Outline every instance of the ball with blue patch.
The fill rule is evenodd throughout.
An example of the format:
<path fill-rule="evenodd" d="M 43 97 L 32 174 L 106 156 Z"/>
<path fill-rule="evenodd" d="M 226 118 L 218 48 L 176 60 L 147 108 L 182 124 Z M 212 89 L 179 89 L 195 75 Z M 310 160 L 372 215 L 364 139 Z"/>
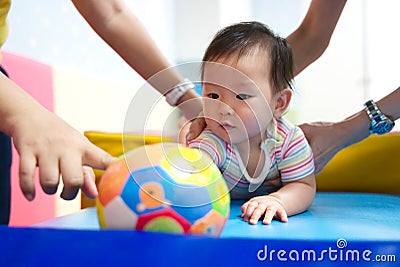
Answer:
<path fill-rule="evenodd" d="M 159 143 L 140 147 L 129 152 L 121 159 L 111 164 L 102 177 L 98 186 L 97 210 L 100 224 L 102 228 L 120 229 L 129 229 L 187 234 L 201 234 L 213 236 L 219 236 L 229 216 L 230 199 L 228 189 L 221 173 L 209 156 L 196 149 L 184 147 L 175 143 Z"/>

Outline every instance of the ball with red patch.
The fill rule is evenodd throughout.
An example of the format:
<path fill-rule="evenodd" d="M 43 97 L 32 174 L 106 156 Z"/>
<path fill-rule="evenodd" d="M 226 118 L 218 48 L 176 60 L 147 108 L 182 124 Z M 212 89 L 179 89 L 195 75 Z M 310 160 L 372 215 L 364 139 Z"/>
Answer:
<path fill-rule="evenodd" d="M 197 149 L 187 148 L 175 143 L 160 143 L 158 144 L 148 145 L 132 150 L 121 159 L 111 164 L 102 177 L 98 186 L 99 195 L 97 201 L 97 210 L 100 224 L 102 228 L 119 229 L 129 229 L 187 234 L 201 234 L 213 236 L 219 236 L 229 216 L 230 199 L 227 186 L 217 166 L 212 162 L 211 158 Z"/>

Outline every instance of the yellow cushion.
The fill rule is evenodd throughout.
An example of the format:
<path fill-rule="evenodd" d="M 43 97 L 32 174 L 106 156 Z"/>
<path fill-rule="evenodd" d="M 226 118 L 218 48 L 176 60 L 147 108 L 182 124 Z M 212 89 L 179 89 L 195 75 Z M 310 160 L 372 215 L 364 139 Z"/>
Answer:
<path fill-rule="evenodd" d="M 360 142 L 342 150 L 334 157 L 317 177 L 317 191 L 346 192 L 366 192 L 377 193 L 400 194 L 400 133 L 392 133 L 387 135 L 377 136 L 373 135 Z M 173 138 L 168 136 L 145 136 L 134 134 L 110 133 L 89 131 L 91 132 L 85 132 L 85 136 L 93 143 L 106 151 L 116 157 L 134 148 L 147 144 L 157 143 L 162 141 L 167 142 L 173 141 Z M 92 206 L 96 203 L 82 195 L 82 208 Z M 104 171 L 95 170 L 97 184 Z M 123 146 L 123 140 L 125 145 L 125 150 Z"/>
<path fill-rule="evenodd" d="M 400 194 L 400 133 L 393 133 L 380 136 L 373 135 L 360 142 L 342 150 L 334 157 L 317 177 L 317 190 L 322 191 L 370 192 L 377 193 Z"/>

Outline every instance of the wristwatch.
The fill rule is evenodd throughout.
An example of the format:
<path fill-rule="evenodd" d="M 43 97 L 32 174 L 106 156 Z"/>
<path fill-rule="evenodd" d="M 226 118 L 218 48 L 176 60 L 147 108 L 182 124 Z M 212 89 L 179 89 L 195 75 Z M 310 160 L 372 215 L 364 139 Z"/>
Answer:
<path fill-rule="evenodd" d="M 182 82 L 177 85 L 166 94 L 165 95 L 166 100 L 168 104 L 175 107 L 179 100 L 188 90 L 196 88 L 195 87 L 195 85 L 188 79 L 184 79 Z"/>
<path fill-rule="evenodd" d="M 379 135 L 388 133 L 392 130 L 395 124 L 394 121 L 387 116 L 381 112 L 379 108 L 373 100 L 368 100 L 364 105 L 367 113 L 371 121 L 370 128 L 370 133 Z"/>

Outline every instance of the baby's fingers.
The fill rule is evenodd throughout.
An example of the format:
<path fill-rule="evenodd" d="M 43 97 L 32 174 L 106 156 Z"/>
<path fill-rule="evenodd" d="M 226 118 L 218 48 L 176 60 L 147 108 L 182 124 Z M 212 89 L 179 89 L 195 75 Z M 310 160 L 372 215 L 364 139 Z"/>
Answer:
<path fill-rule="evenodd" d="M 265 213 L 265 216 L 263 222 L 263 224 L 267 224 L 267 225 L 271 224 L 271 223 L 274 218 L 278 218 L 281 222 L 288 222 L 288 219 L 286 211 L 282 208 L 273 208 L 271 207 L 270 209 L 269 207 Z"/>
<path fill-rule="evenodd" d="M 258 203 L 256 202 L 248 202 L 243 205 L 242 206 L 241 210 L 242 214 L 241 217 L 242 217 L 244 221 L 248 222 L 253 214 L 258 205 Z"/>
<path fill-rule="evenodd" d="M 279 218 L 281 222 L 288 222 L 288 217 L 286 211 L 283 209 L 279 209 L 276 211 L 276 215 L 275 217 Z"/>
<path fill-rule="evenodd" d="M 254 225 L 258 223 L 258 221 L 263 215 L 265 213 L 266 207 L 264 204 L 258 204 L 258 206 L 254 209 L 250 219 L 249 222 L 249 223 Z"/>
<path fill-rule="evenodd" d="M 267 225 L 271 224 L 272 221 L 277 211 L 278 210 L 274 207 L 268 207 L 265 211 L 264 219 L 263 220 L 263 224 L 267 224 Z"/>

